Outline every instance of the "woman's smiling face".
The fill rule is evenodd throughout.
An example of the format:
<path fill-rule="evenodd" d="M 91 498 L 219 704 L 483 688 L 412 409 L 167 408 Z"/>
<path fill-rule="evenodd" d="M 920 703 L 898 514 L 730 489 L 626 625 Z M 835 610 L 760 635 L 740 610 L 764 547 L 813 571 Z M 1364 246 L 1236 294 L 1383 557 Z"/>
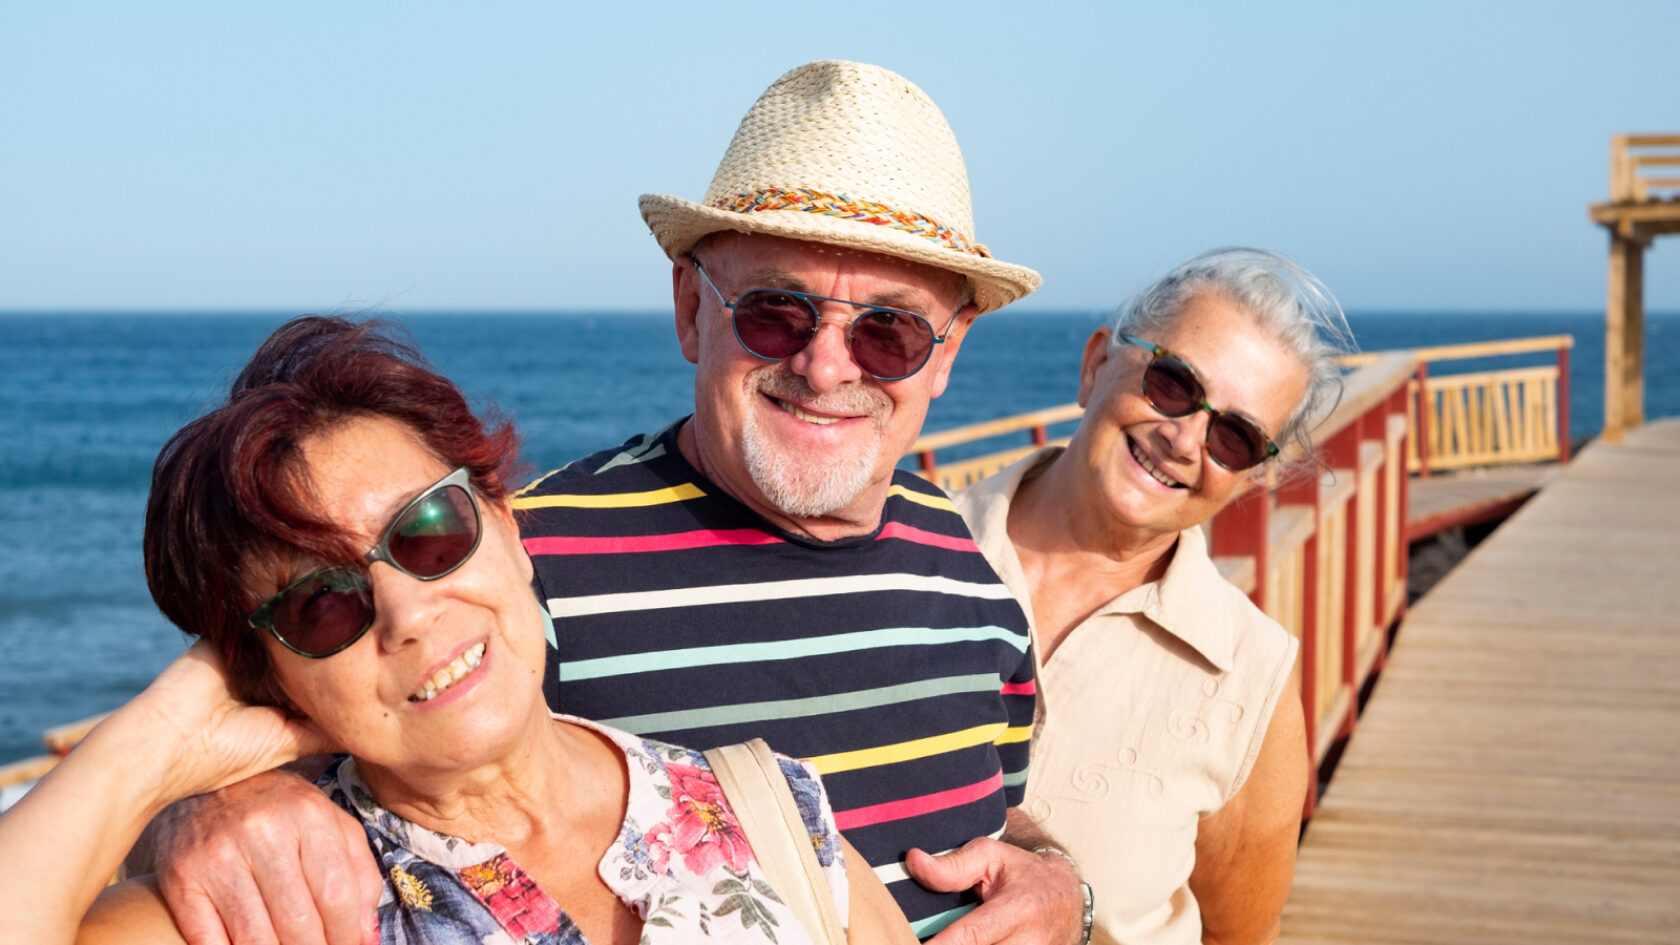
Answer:
<path fill-rule="evenodd" d="M 525 736 L 527 726 L 546 724 L 549 714 L 540 689 L 547 648 L 539 606 L 530 588 L 532 570 L 507 507 L 480 500 L 483 535 L 474 554 L 456 570 L 436 580 L 421 581 L 381 561 L 368 567 L 375 617 L 370 630 L 345 650 L 320 660 L 301 657 L 264 635 L 281 687 L 289 699 L 360 761 L 365 772 L 447 773 L 493 762 Z M 303 441 L 301 450 L 322 515 L 354 535 L 359 545 L 372 548 L 397 513 L 450 471 L 405 425 L 385 418 L 357 417 Z M 299 564 L 298 574 L 322 565 L 318 562 Z"/>
<path fill-rule="evenodd" d="M 1107 328 L 1096 332 L 1087 346 L 1081 374 L 1080 403 L 1086 407 L 1085 416 L 1069 447 L 1092 494 L 1087 497 L 1113 528 L 1143 540 L 1181 531 L 1209 519 L 1242 491 L 1249 479 L 1248 472 L 1232 472 L 1210 459 L 1204 446 L 1210 414 L 1200 409 L 1180 418 L 1165 417 L 1151 405 L 1143 391 L 1142 376 L 1150 358 L 1149 352 L 1130 346 L 1112 349 Z M 1190 297 L 1165 333 L 1145 339 L 1172 352 L 1191 365 L 1206 388 L 1207 401 L 1218 411 L 1245 416 L 1274 438 L 1302 398 L 1307 386 L 1307 368 L 1294 354 L 1221 293 L 1205 292 Z"/>

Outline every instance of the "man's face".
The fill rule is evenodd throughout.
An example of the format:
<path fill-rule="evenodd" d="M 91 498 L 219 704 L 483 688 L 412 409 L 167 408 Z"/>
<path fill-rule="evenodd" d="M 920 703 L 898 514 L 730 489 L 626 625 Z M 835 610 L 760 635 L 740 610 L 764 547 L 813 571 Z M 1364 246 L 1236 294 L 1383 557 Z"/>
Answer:
<path fill-rule="evenodd" d="M 874 530 L 888 494 L 893 469 L 920 433 L 930 401 L 944 391 L 953 359 L 976 312 L 971 305 L 958 310 L 964 282 L 962 276 L 886 256 L 785 239 L 732 233 L 708 238 L 693 253 L 721 292 L 731 303 L 753 287 L 777 288 L 907 310 L 924 315 L 945 338 L 918 373 L 901 380 L 880 382 L 858 367 L 848 347 L 847 327 L 864 309 L 832 302 L 818 302 L 822 321 L 808 347 L 778 362 L 764 361 L 742 348 L 734 334 L 730 312 L 705 285 L 689 259 L 679 260 L 673 273 L 677 331 L 685 357 L 696 365 L 696 414 L 679 439 L 687 456 L 717 485 L 782 527 L 827 539 Z"/>

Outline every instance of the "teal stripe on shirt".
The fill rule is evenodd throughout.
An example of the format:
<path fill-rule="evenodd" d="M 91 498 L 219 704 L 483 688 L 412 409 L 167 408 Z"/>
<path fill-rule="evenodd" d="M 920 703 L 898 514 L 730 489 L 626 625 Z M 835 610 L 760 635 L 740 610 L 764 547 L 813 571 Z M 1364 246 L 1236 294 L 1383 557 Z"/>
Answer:
<path fill-rule="evenodd" d="M 933 915 L 916 922 L 911 923 L 912 930 L 919 939 L 925 939 L 939 932 L 975 908 L 977 904 L 965 905 Z"/>
<path fill-rule="evenodd" d="M 996 674 L 977 674 L 932 679 L 896 685 L 808 698 L 754 702 L 606 719 L 599 723 L 633 732 L 654 732 L 805 717 L 867 709 L 957 693 L 996 692 L 1001 685 Z"/>
<path fill-rule="evenodd" d="M 1019 632 L 995 626 L 936 628 L 884 628 L 803 639 L 698 647 L 562 662 L 559 667 L 560 682 L 738 663 L 785 660 L 878 648 L 912 645 L 942 645 L 954 643 L 996 641 L 1005 643 L 1024 653 L 1027 645 L 1027 638 Z"/>

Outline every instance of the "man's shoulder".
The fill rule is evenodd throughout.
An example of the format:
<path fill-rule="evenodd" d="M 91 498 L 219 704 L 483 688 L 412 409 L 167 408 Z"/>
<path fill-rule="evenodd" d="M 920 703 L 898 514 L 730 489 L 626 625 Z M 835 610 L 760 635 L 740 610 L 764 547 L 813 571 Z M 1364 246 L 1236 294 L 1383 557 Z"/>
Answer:
<path fill-rule="evenodd" d="M 543 507 L 557 497 L 569 495 L 597 496 L 641 488 L 657 488 L 661 484 L 670 484 L 673 478 L 686 478 L 687 465 L 677 452 L 675 432 L 680 420 L 659 431 L 632 436 L 620 445 L 601 450 L 544 474 L 520 490 L 512 499 L 514 509 L 529 509 Z"/>
<path fill-rule="evenodd" d="M 950 536 L 971 539 L 970 531 L 950 496 L 937 485 L 909 471 L 901 469 L 895 471 L 883 515 L 883 525 L 898 523 L 925 529 L 931 529 Z"/>

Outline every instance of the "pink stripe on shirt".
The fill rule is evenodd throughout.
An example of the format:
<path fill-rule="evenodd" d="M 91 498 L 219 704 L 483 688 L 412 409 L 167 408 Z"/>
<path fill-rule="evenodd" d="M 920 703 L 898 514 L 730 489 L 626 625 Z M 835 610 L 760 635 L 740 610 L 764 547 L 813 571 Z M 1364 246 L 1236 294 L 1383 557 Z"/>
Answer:
<path fill-rule="evenodd" d="M 931 794 L 859 808 L 835 812 L 836 825 L 842 831 L 891 821 L 904 819 L 968 804 L 986 797 L 1002 788 L 1002 773 L 998 772 L 982 782 Z"/>
<path fill-rule="evenodd" d="M 887 523 L 880 532 L 879 539 L 895 538 L 935 547 L 964 552 L 979 552 L 976 543 L 970 538 L 962 538 L 945 535 L 920 529 L 896 521 Z"/>
<path fill-rule="evenodd" d="M 784 540 L 756 529 L 725 530 L 705 529 L 661 535 L 591 537 L 583 536 L 552 536 L 527 539 L 524 544 L 529 555 L 599 554 L 660 552 L 730 545 L 759 545 L 779 543 Z M 972 539 L 954 537 L 931 532 L 896 522 L 890 522 L 880 531 L 879 539 L 895 538 L 925 545 L 963 552 L 979 552 Z"/>
<path fill-rule="evenodd" d="M 555 536 L 526 539 L 523 543 L 529 555 L 600 554 L 674 551 L 726 545 L 755 545 L 779 543 L 783 540 L 756 529 L 742 529 L 726 530 L 707 529 L 679 533 L 635 536 L 590 537 L 586 536 Z"/>

